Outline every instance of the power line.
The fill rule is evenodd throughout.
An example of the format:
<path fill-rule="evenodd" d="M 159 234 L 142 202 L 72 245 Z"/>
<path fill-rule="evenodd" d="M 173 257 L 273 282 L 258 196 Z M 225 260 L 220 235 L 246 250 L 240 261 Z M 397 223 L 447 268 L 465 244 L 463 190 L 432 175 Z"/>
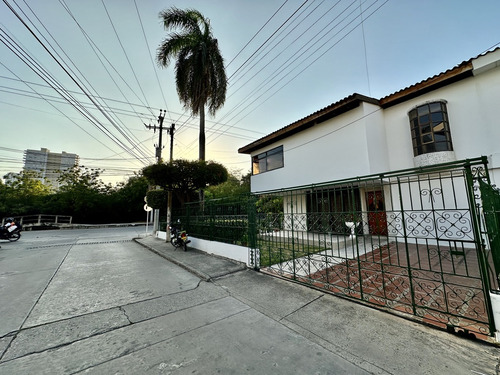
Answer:
<path fill-rule="evenodd" d="M 71 17 L 78 27 L 83 36 L 84 36 L 95 55 L 105 70 L 108 75 L 129 105 L 133 111 L 137 114 L 137 117 L 141 117 L 130 103 L 126 96 L 113 77 L 97 52 L 98 50 L 101 55 L 105 58 L 108 63 L 115 71 L 122 80 L 122 81 L 126 83 L 130 90 L 133 91 L 131 87 L 127 84 L 126 81 L 117 71 L 102 52 L 93 41 L 80 24 L 75 17 L 64 0 L 59 0 L 59 1 L 63 8 Z M 117 118 L 121 123 L 126 132 L 128 130 L 128 136 L 133 137 L 135 142 L 139 141 L 135 138 L 124 123 L 117 117 Z M 152 113 L 153 113 L 147 104 L 147 109 Z M 140 152 L 144 154 L 144 150 Z M 141 99 L 138 97 L 139 101 Z M 107 104 L 105 100 L 103 101 Z"/>
<path fill-rule="evenodd" d="M 147 49 L 148 53 L 153 69 L 159 88 L 161 93 L 166 110 L 169 115 L 169 117 L 171 117 L 162 87 L 158 75 L 152 56 L 150 52 L 150 49 L 146 35 L 143 24 L 137 4 L 136 0 L 134 0 L 134 3 L 136 11 L 140 24 L 142 32 Z"/>
<path fill-rule="evenodd" d="M 252 37 L 242 48 L 233 58 L 226 66 L 226 68 L 231 65 L 234 61 L 243 51 L 256 37 L 264 28 L 276 15 L 285 5 L 288 1 L 289 0 L 285 0 L 285 1 L 273 14 L 264 24 Z"/>
<path fill-rule="evenodd" d="M 237 74 L 239 70 L 244 67 L 251 58 L 262 48 L 287 22 L 306 4 L 309 0 L 305 0 L 282 24 L 278 27 L 278 29 L 273 32 L 257 49 L 247 60 L 240 65 L 236 70 L 228 79 L 229 80 L 235 75 Z"/>
<path fill-rule="evenodd" d="M 123 45 L 115 27 L 110 15 L 105 4 L 104 0 L 101 0 L 107 16 L 116 36 L 120 46 L 123 52 L 131 70 L 133 74 L 137 84 L 140 90 L 143 95 L 145 100 L 149 107 L 146 96 L 139 81 L 139 80 L 131 63 L 127 53 Z"/>
<path fill-rule="evenodd" d="M 311 38 L 300 47 L 299 52 L 302 48 L 302 53 L 297 57 L 294 52 L 293 67 L 285 62 L 271 74 L 262 80 L 262 83 L 258 86 L 245 98 L 227 114 L 223 118 L 228 117 L 230 113 L 234 113 L 236 109 L 243 106 L 234 116 L 226 121 L 236 124 L 259 107 L 255 104 L 260 100 L 259 105 L 261 105 L 273 96 L 301 74 L 330 50 L 343 40 L 363 22 L 370 17 L 384 5 L 389 1 L 386 0 L 363 20 L 347 31 L 335 42 L 330 46 L 327 45 L 330 42 L 356 20 L 361 17 L 361 14 L 350 20 L 348 18 L 357 10 L 354 9 L 346 15 L 339 21 L 325 32 L 326 27 L 322 29 L 324 32 L 320 40 L 316 39 L 313 44 L 309 44 L 313 39 Z M 271 93 L 264 99 L 265 94 L 269 92 L 292 73 L 296 69 L 319 53 L 319 55 L 304 68 Z M 339 27 L 343 23 L 347 23 L 341 29 L 328 39 L 311 53 L 305 54 L 335 29 Z M 330 23 L 330 25 L 351 7 L 354 2 L 348 6 L 336 17 Z M 373 7 L 378 0 L 376 0 L 362 12 L 365 13 L 372 7 Z M 244 116 L 236 120 L 236 117 L 240 115 L 245 111 L 249 110 L 253 106 L 252 110 L 248 111 Z M 266 86 L 270 86 L 264 92 L 260 93 Z M 214 141 L 216 139 L 211 139 L 209 143 Z M 289 70 L 285 74 L 285 68 Z M 302 56 L 302 60 L 298 59 Z M 254 98 L 250 98 L 253 94 Z"/>
<path fill-rule="evenodd" d="M 319 7 L 323 4 L 304 1 L 288 18 L 285 22 L 280 25 L 251 55 L 232 75 L 231 85 L 235 89 L 235 84 L 239 83 L 238 90 L 249 87 L 250 81 L 241 81 L 245 75 L 250 75 L 257 80 L 259 77 L 263 78 L 262 83 L 251 89 L 248 95 L 231 108 L 229 112 L 212 125 L 207 131 L 210 144 L 223 135 L 231 135 L 230 129 L 238 129 L 237 124 L 267 101 L 312 65 L 316 61 L 324 55 L 324 51 L 332 45 L 339 43 L 329 37 L 323 37 L 328 43 L 322 45 L 318 43 L 311 47 L 312 42 L 304 42 L 306 36 L 310 36 L 312 29 L 327 12 L 327 10 Z M 95 102 L 99 101 L 102 109 L 109 112 L 113 111 L 117 115 L 130 115 L 140 106 L 128 102 L 124 102 L 131 106 L 132 112 L 117 108 L 111 104 L 111 99 L 93 95 Z M 235 62 L 243 50 L 247 48 L 278 13 L 283 9 L 288 0 L 283 2 L 279 8 L 233 58 L 228 65 Z M 191 116 L 180 119 L 185 114 L 181 114 L 178 121 L 171 118 L 171 122 L 179 123 L 179 134 L 197 125 L 192 124 L 195 117 Z M 274 69 L 274 76 L 266 75 L 270 70 L 260 69 L 256 62 L 258 56 L 260 63 L 270 65 L 270 62 L 281 61 L 278 70 Z M 295 38 L 296 34 L 295 27 L 308 20 L 308 28 Z M 135 0 L 134 3 L 141 28 L 147 45 L 147 40 L 137 4 Z M 351 30 L 350 26 L 340 34 L 336 34 L 341 41 Z M 297 53 L 294 59 L 287 58 L 284 62 L 285 52 Z M 286 51 L 286 47 L 281 47 L 287 42 L 295 49 Z M 78 101 L 79 105 L 83 105 L 90 109 L 92 105 Z M 150 105 L 145 103 L 144 108 L 151 109 Z M 73 95 L 75 102 L 78 97 L 79 93 Z M 115 67 L 107 58 L 106 60 L 109 65 Z M 315 5 L 314 14 L 307 9 L 312 9 Z M 362 17 L 361 25 L 368 17 Z M 170 117 L 175 116 L 176 112 L 171 112 Z M 250 131 L 250 129 L 239 128 L 243 131 Z M 350 22 L 348 19 L 344 19 L 344 23 Z M 243 139 L 245 135 L 237 135 Z M 117 35 L 117 40 L 123 35 Z M 305 59 L 305 53 L 310 54 Z M 114 28 L 116 35 L 119 31 Z M 55 98 L 44 97 L 50 100 Z M 139 113 L 139 117 L 145 113 Z M 300 54 L 303 50 L 308 51 Z M 152 64 L 151 54 L 149 54 Z M 158 76 L 154 70 L 158 81 Z M 299 39 L 303 42 L 298 43 Z M 315 16 L 314 20 L 310 19 Z"/>
<path fill-rule="evenodd" d="M 36 14 L 26 2 L 26 0 L 23 0 L 25 4 L 45 30 L 62 52 L 75 68 L 78 72 L 92 89 L 96 94 L 97 92 L 90 82 L 89 82 L 78 68 L 77 66 L 60 45 Z M 112 110 L 111 112 L 115 117 L 123 126 L 123 128 L 118 126 L 116 123 L 112 122 L 112 124 L 115 128 L 117 130 L 127 139 L 130 136 L 134 136 L 129 132 L 127 135 L 126 133 L 128 130 L 124 123 L 121 120 Z M 97 98 L 101 100 L 103 98 L 97 95 L 93 95 L 94 98 L 96 98 L 96 102 L 98 101 Z M 56 52 L 57 56 L 62 59 L 60 55 Z M 45 41 L 50 44 L 44 36 Z M 102 106 L 101 102 L 98 104 Z M 70 69 L 73 74 L 75 73 Z M 51 46 L 54 51 L 55 49 Z M 22 13 L 26 16 L 24 12 Z M 104 100 L 105 105 L 107 105 Z M 134 144 L 133 142 L 130 143 Z"/>
<path fill-rule="evenodd" d="M 218 122 L 207 120 L 208 123 L 213 123 L 221 126 L 219 129 L 207 129 L 207 134 L 219 134 L 223 133 L 229 135 L 227 136 L 240 139 L 253 140 L 256 133 L 259 134 L 264 135 L 265 133 L 247 129 Z M 44 100 L 60 104 L 68 104 L 67 101 L 55 96 L 46 94 L 30 95 L 31 91 L 24 90 L 2 86 L 0 86 L 0 91 L 6 92 L 15 95 L 20 95 L 26 97 Z M 130 111 L 114 107 L 105 107 L 112 110 L 116 113 L 135 118 L 135 115 Z M 220 130 L 221 127 L 231 127 L 231 128 L 249 133 L 249 135 L 245 135 L 222 130 Z M 0 103 L 4 103 L 10 105 L 29 110 L 35 110 L 35 109 L 3 101 L 0 101 Z M 184 125 L 187 128 L 196 128 L 196 125 L 185 122 Z M 92 108 L 92 104 L 83 102 L 82 105 L 88 108 Z M 44 111 L 37 110 L 37 111 L 44 112 Z M 64 113 L 63 116 L 67 117 Z M 31 82 L 25 82 L 31 84 Z M 171 113 L 175 114 L 177 113 L 173 112 Z M 51 114 L 53 113 L 45 112 Z"/>
<path fill-rule="evenodd" d="M 54 79 L 51 75 L 25 52 L 1 27 L 0 29 L 0 41 L 35 73 L 47 83 L 69 103 L 73 107 L 79 111 L 87 120 L 94 124 L 106 135 L 116 143 L 121 146 L 115 138 L 111 134 L 106 132 L 108 130 L 104 127 L 99 127 L 100 124 L 94 116 L 90 114 L 90 112 L 81 106 L 78 106 L 78 101 L 72 96 L 66 92 L 59 82 Z M 62 114 L 66 116 L 70 121 L 76 125 L 87 134 L 105 146 L 106 147 L 110 148 L 93 136 L 63 113 L 60 109 L 49 103 L 54 108 Z M 0 61 L 0 64 L 6 68 L 7 70 L 20 79 L 17 75 Z M 35 89 L 29 86 L 34 92 L 38 94 Z"/>
<path fill-rule="evenodd" d="M 144 108 L 149 109 L 150 115 L 154 116 L 153 108 L 152 108 L 147 104 L 143 102 L 141 98 L 137 95 L 133 89 L 129 84 L 122 74 L 120 74 L 116 68 L 92 39 L 77 20 L 64 0 L 59 0 L 61 4 L 66 11 L 74 21 L 78 27 L 80 31 L 87 41 L 92 50 L 103 67 L 115 86 L 120 92 L 122 96 L 126 101 L 125 103 L 129 104 L 133 111 L 134 107 L 127 98 L 123 91 L 118 84 L 110 72 L 106 65 L 102 60 L 100 56 L 104 59 L 130 91 L 134 94 Z M 138 113 L 139 119 L 141 117 Z"/>
<path fill-rule="evenodd" d="M 32 59 L 29 56 L 17 43 L 13 42 L 12 38 L 8 38 L 11 40 L 11 50 L 27 65 L 38 75 L 57 91 L 61 96 L 67 100 L 88 119 L 102 131 L 107 136 L 115 143 L 126 151 L 127 147 L 106 128 L 104 124 L 100 123 L 95 117 L 79 105 L 73 97 L 66 92 L 63 86 L 59 84 L 43 69 Z M 34 32 L 14 8 L 9 4 L 7 0 L 3 0 L 5 4 L 49 55 L 66 74 L 89 99 L 94 105 L 103 115 L 126 139 L 130 140 L 103 109 L 84 87 L 83 83 L 79 82 L 76 78 L 70 71 L 70 69 L 64 66 Z M 21 11 L 25 16 L 29 21 L 29 19 L 21 8 Z M 12 45 L 15 48 L 18 53 L 14 52 Z M 5 33 L 7 37 L 9 35 Z"/>

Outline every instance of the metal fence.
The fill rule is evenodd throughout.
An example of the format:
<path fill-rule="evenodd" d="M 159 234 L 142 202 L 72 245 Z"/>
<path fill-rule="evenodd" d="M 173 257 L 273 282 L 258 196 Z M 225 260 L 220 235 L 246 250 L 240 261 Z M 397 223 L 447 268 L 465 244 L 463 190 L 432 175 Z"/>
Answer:
<path fill-rule="evenodd" d="M 61 226 L 68 225 L 72 223 L 72 216 L 64 215 L 56 215 L 39 214 L 35 215 L 31 215 L 19 216 L 14 217 L 23 227 L 24 229 L 28 229 L 49 226 Z M 6 218 L 2 218 L 1 226 L 3 226 Z"/>
<path fill-rule="evenodd" d="M 492 336 L 494 331 L 489 289 L 498 288 L 492 253 L 484 223 L 479 180 L 489 186 L 489 178 L 485 159 L 481 158 L 436 166 L 381 174 L 252 195 L 229 201 L 212 201 L 187 205 L 179 215 L 192 236 L 217 241 L 233 243 L 248 246 L 255 266 L 264 272 L 290 279 L 337 294 L 360 300 L 378 307 L 403 313 L 429 324 L 478 336 Z"/>
<path fill-rule="evenodd" d="M 248 224 L 249 210 L 252 210 L 251 204 L 251 200 L 247 194 L 239 197 L 228 199 L 221 199 L 209 200 L 202 202 L 194 202 L 185 204 L 182 210 L 174 211 L 173 216 L 174 220 L 179 220 L 184 228 L 188 229 L 189 235 L 198 238 L 207 240 L 246 246 L 248 245 L 248 236 L 249 228 Z"/>

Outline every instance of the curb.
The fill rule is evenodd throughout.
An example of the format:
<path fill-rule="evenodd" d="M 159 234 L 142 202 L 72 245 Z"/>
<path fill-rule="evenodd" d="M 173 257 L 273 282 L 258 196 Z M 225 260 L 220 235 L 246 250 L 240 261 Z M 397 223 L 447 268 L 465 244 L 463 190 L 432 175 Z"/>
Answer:
<path fill-rule="evenodd" d="M 193 268 L 193 267 L 184 263 L 183 262 L 171 257 L 164 253 L 158 250 L 151 246 L 141 242 L 140 239 L 142 238 L 134 238 L 133 240 L 147 249 L 169 261 L 183 268 L 189 272 L 195 275 L 206 282 L 210 282 L 213 278 L 211 276 Z"/>

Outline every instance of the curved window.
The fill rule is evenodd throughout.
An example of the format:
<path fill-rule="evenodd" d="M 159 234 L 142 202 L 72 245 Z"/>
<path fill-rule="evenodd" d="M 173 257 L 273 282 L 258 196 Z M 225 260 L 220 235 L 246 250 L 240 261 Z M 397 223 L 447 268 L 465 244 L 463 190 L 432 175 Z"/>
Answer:
<path fill-rule="evenodd" d="M 444 151 L 453 151 L 446 105 L 445 101 L 437 101 L 424 104 L 413 109 L 408 113 L 410 122 L 411 131 L 414 156 L 435 152 Z"/>

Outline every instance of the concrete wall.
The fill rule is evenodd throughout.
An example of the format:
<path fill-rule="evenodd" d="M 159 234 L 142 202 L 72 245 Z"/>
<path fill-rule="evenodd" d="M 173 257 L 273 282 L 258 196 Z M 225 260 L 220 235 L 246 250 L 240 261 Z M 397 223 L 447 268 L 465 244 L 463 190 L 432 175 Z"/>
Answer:
<path fill-rule="evenodd" d="M 246 247 L 219 242 L 211 241 L 196 238 L 191 236 L 188 238 L 192 241 L 188 246 L 201 251 L 237 261 L 246 264 L 250 267 L 249 260 L 249 251 L 248 247 Z M 156 231 L 156 237 L 164 240 L 166 239 L 166 232 L 162 231 Z"/>

